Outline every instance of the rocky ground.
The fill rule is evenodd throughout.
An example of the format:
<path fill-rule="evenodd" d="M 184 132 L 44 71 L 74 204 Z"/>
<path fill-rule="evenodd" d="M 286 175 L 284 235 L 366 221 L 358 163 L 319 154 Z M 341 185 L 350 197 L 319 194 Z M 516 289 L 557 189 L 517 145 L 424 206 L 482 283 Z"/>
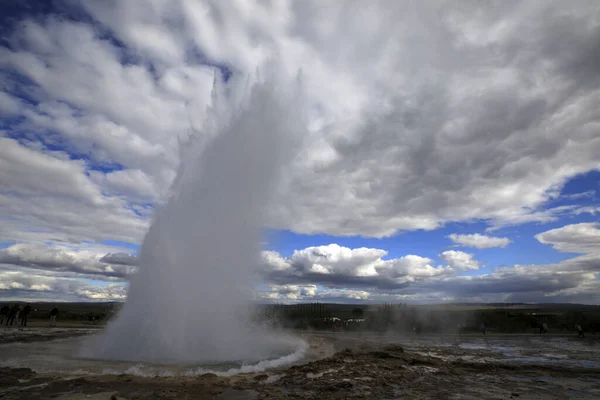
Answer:
<path fill-rule="evenodd" d="M 210 373 L 195 377 L 145 378 L 127 375 L 110 376 L 106 375 L 75 377 L 39 375 L 26 368 L 0 368 L 0 398 L 8 400 L 19 399 L 86 399 L 99 400 L 122 399 L 366 399 L 593 399 L 600 398 L 600 368 L 567 368 L 559 366 L 505 363 L 500 361 L 470 362 L 458 359 L 447 360 L 404 349 L 398 345 L 387 345 L 332 336 L 318 339 L 331 341 L 334 354 L 305 364 L 258 373 L 221 377 Z"/>

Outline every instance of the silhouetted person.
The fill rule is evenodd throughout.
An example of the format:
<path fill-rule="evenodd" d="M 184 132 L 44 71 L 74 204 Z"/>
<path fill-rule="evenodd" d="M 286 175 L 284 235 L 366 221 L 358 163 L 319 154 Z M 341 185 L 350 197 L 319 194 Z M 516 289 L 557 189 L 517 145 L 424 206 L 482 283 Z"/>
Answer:
<path fill-rule="evenodd" d="M 21 313 L 21 325 L 22 327 L 26 327 L 27 325 L 28 317 L 30 313 L 32 308 L 30 304 L 27 304 L 23 309 Z"/>
<path fill-rule="evenodd" d="M 0 310 L 0 323 L 1 325 L 4 321 L 4 320 L 8 318 L 8 313 L 9 315 L 10 308 L 8 305 L 4 305 Z"/>
<path fill-rule="evenodd" d="M 20 311 L 20 305 L 16 304 L 10 309 L 6 323 L 6 326 L 12 326 L 15 321 L 17 318 Z"/>
<path fill-rule="evenodd" d="M 480 327 L 482 334 L 484 334 L 485 336 L 486 332 L 486 328 L 485 323 L 482 322 L 480 326 Z"/>
<path fill-rule="evenodd" d="M 582 337 L 585 338 L 584 332 L 580 324 L 576 324 L 575 327 L 578 333 L 578 337 Z"/>
<path fill-rule="evenodd" d="M 546 322 L 545 321 L 542 325 L 542 333 L 546 334 L 547 332 L 548 334 L 548 326 Z"/>
<path fill-rule="evenodd" d="M 54 327 L 56 324 L 56 319 L 59 312 L 58 308 L 56 307 L 55 307 L 51 309 L 50 314 L 50 326 Z"/>

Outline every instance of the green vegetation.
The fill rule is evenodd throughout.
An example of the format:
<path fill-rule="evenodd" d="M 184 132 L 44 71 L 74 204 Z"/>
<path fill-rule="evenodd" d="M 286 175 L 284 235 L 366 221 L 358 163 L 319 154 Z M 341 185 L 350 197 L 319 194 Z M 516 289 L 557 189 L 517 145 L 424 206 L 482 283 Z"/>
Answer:
<path fill-rule="evenodd" d="M 309 303 L 305 304 L 285 305 L 281 304 L 261 306 L 255 316 L 257 322 L 288 329 L 343 330 L 391 331 L 410 332 L 415 330 L 426 333 L 458 333 L 478 332 L 481 322 L 485 323 L 488 333 L 537 333 L 541 324 L 546 322 L 551 333 L 574 332 L 574 326 L 577 322 L 589 333 L 600 332 L 600 306 L 569 304 L 446 304 L 410 306 L 405 304 L 368 305 Z M 48 319 L 50 310 L 55 306 L 59 308 L 58 321 L 91 324 L 103 324 L 118 312 L 123 303 L 31 303 L 33 310 L 29 317 L 31 321 Z"/>
<path fill-rule="evenodd" d="M 586 332 L 600 332 L 600 306 L 569 304 L 460 304 L 411 306 L 404 304 L 391 304 L 358 306 L 345 304 L 330 304 L 312 303 L 291 305 L 266 305 L 262 316 L 272 321 L 278 326 L 297 329 L 335 329 L 381 331 L 415 331 L 427 333 L 466 333 L 479 331 L 481 323 L 485 324 L 488 332 L 509 333 L 537 333 L 543 323 L 547 324 L 551 333 L 572 332 L 576 323 L 580 323 Z"/>

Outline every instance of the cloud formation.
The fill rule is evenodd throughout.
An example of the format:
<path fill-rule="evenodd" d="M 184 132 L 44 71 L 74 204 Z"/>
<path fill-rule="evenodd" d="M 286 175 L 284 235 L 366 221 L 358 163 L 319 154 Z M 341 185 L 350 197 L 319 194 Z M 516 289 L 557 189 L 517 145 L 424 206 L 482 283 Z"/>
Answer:
<path fill-rule="evenodd" d="M 469 274 L 463 273 L 478 271 L 481 265 L 471 254 L 454 250 L 445 251 L 439 255 L 446 265 L 435 266 L 433 260 L 415 255 L 410 255 L 386 260 L 382 259 L 388 252 L 378 249 L 350 249 L 333 244 L 326 246 L 310 247 L 293 253 L 290 257 L 283 257 L 274 252 L 264 252 L 264 275 L 269 282 L 276 282 L 262 298 L 281 301 L 318 299 L 321 291 L 314 295 L 310 292 L 319 284 L 331 290 L 340 290 L 338 297 L 376 302 L 390 301 L 425 302 L 456 301 L 507 302 L 577 302 L 597 303 L 600 299 L 600 281 L 596 278 L 600 272 L 600 255 L 594 252 L 553 264 L 502 267 L 485 273 Z M 579 250 L 588 243 L 587 239 L 580 239 Z M 568 225 L 564 233 L 573 230 Z"/>
<path fill-rule="evenodd" d="M 130 261 L 134 258 L 121 253 L 116 255 L 111 254 L 101 255 L 95 251 L 78 248 L 74 246 L 69 247 L 63 246 L 50 246 L 39 244 L 15 244 L 0 251 L 0 265 L 4 264 L 46 271 L 51 271 L 58 276 L 84 277 L 90 279 L 124 281 L 135 271 L 135 267 L 123 261 Z"/>
<path fill-rule="evenodd" d="M 496 247 L 503 248 L 507 246 L 511 243 L 511 239 L 504 237 L 493 237 L 479 234 L 475 233 L 476 234 L 452 234 L 448 236 L 454 243 L 467 247 L 471 247 L 479 249 L 488 248 L 494 248 Z"/>
<path fill-rule="evenodd" d="M 134 266 L 138 265 L 139 260 L 138 260 L 137 256 L 130 254 L 122 252 L 116 253 L 109 253 L 103 256 L 99 260 L 99 262 L 108 264 L 127 265 Z"/>
<path fill-rule="evenodd" d="M 51 235 L 82 240 L 114 238 L 138 242 L 148 224 L 148 205 L 164 198 L 178 162 L 177 141 L 203 122 L 216 64 L 233 74 L 228 84 L 234 88 L 275 53 L 289 73 L 302 68 L 306 94 L 313 106 L 310 121 L 312 131 L 281 185 L 281 195 L 271 213 L 270 226 L 299 232 L 384 237 L 403 230 L 433 229 L 449 221 L 482 219 L 498 226 L 556 219 L 556 212 L 542 209 L 569 177 L 597 168 L 596 156 L 600 151 L 597 129 L 599 91 L 596 54 L 599 10 L 582 1 L 568 8 L 556 2 L 463 6 L 447 3 L 401 5 L 393 1 L 373 1 L 367 10 L 357 1 L 324 5 L 318 1 L 249 4 L 238 1 L 155 1 L 139 8 L 120 2 L 82 2 L 82 11 L 94 19 L 94 24 L 49 16 L 19 21 L 9 39 L 11 46 L 0 49 L 0 68 L 6 71 L 0 104 L 4 116 L 19 117 L 2 140 L 3 181 L 15 189 L 0 200 L 18 221 L 6 221 L 9 231 L 26 238 L 32 227 L 42 227 Z M 17 181 L 12 170 L 28 171 Z"/>
<path fill-rule="evenodd" d="M 458 252 L 446 252 L 445 256 L 449 261 L 449 265 L 434 266 L 433 260 L 416 255 L 408 255 L 394 259 L 384 260 L 387 251 L 381 249 L 365 248 L 352 249 L 333 244 L 325 246 L 309 247 L 302 250 L 297 250 L 289 257 L 284 257 L 273 251 L 263 252 L 264 266 L 263 275 L 267 281 L 277 283 L 281 285 L 292 284 L 305 284 L 316 283 L 333 288 L 348 288 L 392 290 L 401 289 L 409 286 L 413 283 L 436 277 L 455 275 L 457 271 L 472 269 L 477 266 L 477 262 L 473 260 L 469 254 Z"/>
<path fill-rule="evenodd" d="M 514 301 L 555 301 L 598 302 L 600 290 L 597 276 L 600 271 L 600 256 L 593 245 L 594 229 L 582 229 L 578 224 L 544 232 L 540 235 L 565 251 L 586 250 L 586 254 L 554 264 L 503 267 L 491 271 L 479 272 L 481 264 L 472 254 L 450 249 L 439 254 L 442 264 L 437 264 L 430 258 L 414 255 L 389 258 L 386 250 L 372 248 L 358 248 L 352 249 L 335 244 L 311 247 L 294 251 L 290 257 L 284 257 L 273 251 L 264 251 L 260 275 L 268 289 L 257 289 L 255 298 L 261 301 L 280 302 L 312 301 L 367 302 Z M 127 279 L 135 270 L 136 257 L 123 252 L 107 253 L 106 248 L 75 245 L 13 245 L 0 252 L 0 297 L 46 298 L 124 300 Z M 89 284 L 81 278 L 106 282 L 100 285 Z M 572 236 L 573 230 L 580 230 L 579 240 Z"/>
<path fill-rule="evenodd" d="M 51 277 L 18 271 L 4 271 L 0 270 L 0 299 L 4 300 L 14 298 L 22 300 L 37 301 L 70 301 L 74 302 L 85 301 L 125 301 L 127 288 L 125 284 L 119 283 L 114 283 L 102 286 L 95 285 L 76 279 L 61 278 Z"/>
<path fill-rule="evenodd" d="M 473 259 L 473 254 L 466 253 L 461 251 L 452 250 L 448 250 L 440 254 L 440 257 L 445 261 L 453 268 L 458 271 L 463 271 L 476 270 L 480 268 L 479 262 Z"/>
<path fill-rule="evenodd" d="M 600 223 L 578 223 L 564 226 L 560 228 L 554 229 L 537 234 L 536 239 L 542 243 L 551 245 L 555 249 L 562 252 L 585 253 L 600 253 Z"/>
<path fill-rule="evenodd" d="M 135 241 L 140 240 L 148 226 L 148 220 L 140 216 L 130 208 L 127 200 L 117 197 L 108 197 L 88 176 L 86 162 L 82 160 L 72 160 L 66 152 L 40 149 L 39 143 L 21 142 L 14 139 L 0 137 L 0 181 L 3 187 L 11 189 L 0 193 L 0 206 L 2 207 L 3 223 L 0 229 L 0 241 L 38 241 L 57 240 L 70 241 L 110 239 L 114 240 Z"/>
<path fill-rule="evenodd" d="M 371 300 L 370 293 L 365 291 L 342 289 L 330 289 L 317 291 L 317 285 L 269 285 L 269 290 L 265 291 L 260 291 L 256 293 L 255 298 L 260 301 L 283 303 L 294 303 L 303 301 L 333 303 L 358 302 L 363 302 Z"/>
<path fill-rule="evenodd" d="M 0 252 L 1 272 L 34 272 L 46 280 L 31 284 L 14 276 L 3 278 L 2 290 L 28 290 L 75 277 L 113 281 L 125 281 L 138 261 L 125 250 L 88 244 L 109 241 L 140 243 L 151 221 L 152 210 L 166 200 L 180 157 L 179 146 L 191 137 L 201 141 L 215 75 L 227 78 L 227 91 L 243 89 L 247 76 L 275 57 L 281 73 L 294 74 L 301 69 L 310 131 L 285 172 L 270 211 L 268 227 L 307 234 L 349 235 L 380 238 L 411 230 L 433 230 L 451 222 L 484 222 L 488 232 L 508 226 L 598 214 L 597 204 L 578 205 L 577 201 L 594 199 L 592 191 L 560 196 L 564 183 L 572 177 L 598 169 L 600 103 L 600 9 L 590 2 L 520 2 L 484 3 L 370 1 L 368 7 L 360 2 L 206 0 L 155 0 L 133 5 L 129 2 L 84 0 L 70 5 L 81 20 L 51 15 L 17 18 L 0 48 L 0 182 L 0 197 L 0 241 L 9 246 Z M 420 299 L 498 298 L 596 299 L 598 225 L 584 222 L 539 233 L 535 238 L 559 251 L 580 253 L 578 257 L 555 264 L 510 267 L 482 273 L 478 253 L 441 249 L 430 255 L 404 254 L 392 259 L 384 249 L 325 246 L 298 249 L 289 257 L 266 251 L 263 274 L 275 297 L 305 299 L 329 293 L 327 298 Z M 512 239 L 476 234 L 450 234 L 453 244 L 476 249 L 507 248 Z M 324 287 L 312 294 L 310 284 Z M 76 297 L 73 290 L 55 289 Z"/>

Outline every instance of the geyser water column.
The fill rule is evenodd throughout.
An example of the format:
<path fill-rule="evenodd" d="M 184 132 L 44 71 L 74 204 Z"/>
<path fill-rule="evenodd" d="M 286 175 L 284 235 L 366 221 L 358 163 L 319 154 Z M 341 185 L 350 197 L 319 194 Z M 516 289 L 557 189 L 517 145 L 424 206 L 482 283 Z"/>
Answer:
<path fill-rule="evenodd" d="M 203 363 L 230 361 L 250 361 L 271 358 L 295 351 L 298 342 L 253 327 L 245 313 L 251 294 L 249 286 L 253 268 L 259 263 L 261 234 L 265 219 L 266 209 L 289 151 L 305 126 L 299 113 L 298 84 L 284 85 L 278 82 L 256 83 L 239 102 L 213 95 L 213 107 L 200 140 L 190 140 L 182 154 L 179 170 L 168 202 L 158 211 L 141 247 L 139 272 L 132 278 L 125 306 L 103 334 L 89 341 L 82 351 L 82 356 L 111 359 L 150 361 L 169 361 Z M 219 93 L 217 84 L 212 93 Z"/>

